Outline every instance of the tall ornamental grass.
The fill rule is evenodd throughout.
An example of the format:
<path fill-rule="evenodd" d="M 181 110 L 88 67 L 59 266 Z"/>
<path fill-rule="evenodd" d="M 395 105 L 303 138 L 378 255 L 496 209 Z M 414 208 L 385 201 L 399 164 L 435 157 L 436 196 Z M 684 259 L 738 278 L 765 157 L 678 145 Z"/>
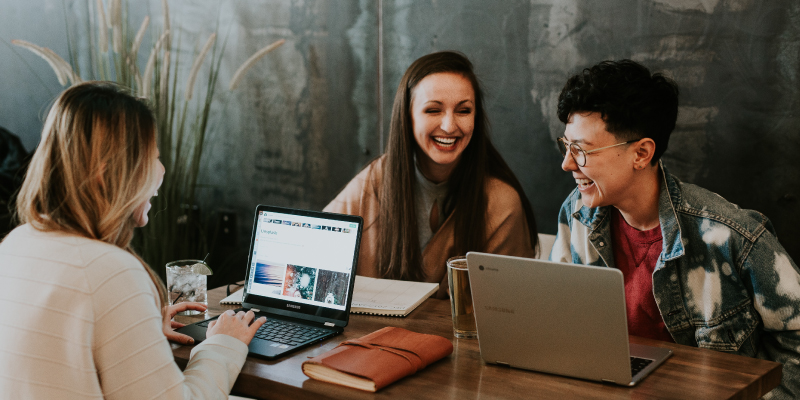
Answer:
<path fill-rule="evenodd" d="M 164 265 L 169 261 L 187 258 L 204 258 L 208 246 L 197 205 L 198 173 L 204 162 L 203 153 L 208 133 L 211 104 L 215 98 L 224 44 L 219 47 L 216 31 L 208 37 L 201 48 L 196 49 L 189 73 L 184 77 L 178 50 L 181 40 L 173 41 L 167 0 L 162 0 L 163 26 L 161 30 L 150 27 L 150 16 L 145 17 L 137 29 L 131 29 L 128 19 L 128 4 L 118 0 L 107 0 L 107 7 L 102 0 L 95 0 L 90 7 L 90 54 L 78 54 L 76 38 L 67 32 L 70 63 L 51 50 L 22 40 L 12 40 L 13 44 L 31 51 L 48 63 L 61 85 L 67 87 L 86 80 L 102 80 L 113 81 L 130 88 L 136 94 L 148 99 L 157 119 L 160 158 L 166 169 L 163 184 L 153 202 L 149 223 L 134 237 L 134 245 L 146 261 L 164 277 Z M 230 81 L 228 92 L 235 90 L 250 68 L 260 59 L 284 43 L 281 39 L 257 51 L 237 69 Z M 140 47 L 149 29 L 152 38 L 157 38 L 149 49 L 144 71 L 139 70 Z M 90 60 L 89 71 L 81 71 L 78 60 L 86 57 Z M 207 62 L 210 66 L 205 73 L 200 71 Z"/>

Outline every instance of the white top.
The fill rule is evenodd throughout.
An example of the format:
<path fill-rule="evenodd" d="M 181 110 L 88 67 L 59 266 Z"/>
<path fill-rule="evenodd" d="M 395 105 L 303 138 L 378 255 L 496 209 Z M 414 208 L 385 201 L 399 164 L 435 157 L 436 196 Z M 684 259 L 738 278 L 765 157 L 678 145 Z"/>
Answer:
<path fill-rule="evenodd" d="M 176 366 L 170 346 L 162 331 L 162 319 L 156 302 L 157 292 L 142 264 L 135 257 L 118 247 L 94 240 L 57 232 L 41 232 L 27 224 L 13 230 L 0 245 L 0 349 L 0 386 L 3 398 L 72 399 L 180 399 L 226 399 L 247 356 L 248 348 L 242 341 L 226 335 L 215 335 L 194 348 L 184 373 Z"/>

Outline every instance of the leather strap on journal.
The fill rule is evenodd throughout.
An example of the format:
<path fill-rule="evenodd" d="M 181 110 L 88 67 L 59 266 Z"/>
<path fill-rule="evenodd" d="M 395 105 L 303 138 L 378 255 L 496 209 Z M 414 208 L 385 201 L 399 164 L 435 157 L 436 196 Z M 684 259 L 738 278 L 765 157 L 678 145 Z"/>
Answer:
<path fill-rule="evenodd" d="M 362 337 L 343 342 L 335 348 L 319 356 L 313 358 L 305 362 L 322 365 L 343 372 L 373 381 L 378 389 L 406 376 L 414 374 L 434 362 L 451 354 L 453 350 L 451 341 L 441 336 L 418 333 L 395 327 L 386 327 Z"/>
<path fill-rule="evenodd" d="M 398 349 L 374 343 L 368 343 L 358 339 L 341 342 L 337 347 L 345 345 L 360 346 L 369 349 L 376 349 L 380 351 L 387 351 L 403 358 L 407 360 L 411 366 L 415 368 L 415 372 L 421 370 L 426 366 L 422 361 L 421 357 L 409 350 L 403 349 Z"/>

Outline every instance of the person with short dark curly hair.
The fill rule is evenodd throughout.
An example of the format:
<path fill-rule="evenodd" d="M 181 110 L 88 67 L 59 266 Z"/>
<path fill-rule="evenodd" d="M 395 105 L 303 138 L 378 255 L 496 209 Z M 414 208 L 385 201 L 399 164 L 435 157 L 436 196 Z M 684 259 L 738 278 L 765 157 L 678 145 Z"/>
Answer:
<path fill-rule="evenodd" d="M 657 147 L 651 162 L 654 166 L 666 150 L 670 135 L 674 128 L 677 119 L 679 90 L 676 83 L 667 77 L 659 73 L 651 75 L 644 66 L 629 60 L 624 60 L 617 62 L 605 61 L 570 78 L 560 96 L 558 106 L 558 117 L 566 125 L 573 111 L 598 112 L 606 124 L 607 131 L 624 140 L 651 138 Z"/>
<path fill-rule="evenodd" d="M 681 181 L 669 173 L 661 161 L 677 119 L 679 89 L 674 81 L 633 61 L 602 62 L 569 78 L 559 97 L 558 116 L 566 125 L 564 136 L 557 140 L 563 156 L 562 169 L 573 174 L 577 187 L 562 204 L 556 241 L 550 255 L 550 260 L 617 268 L 624 274 L 629 334 L 781 362 L 784 366 L 782 383 L 764 398 L 799 398 L 800 391 L 800 271 L 779 242 L 769 220 L 757 211 L 742 209 L 712 192 Z"/>

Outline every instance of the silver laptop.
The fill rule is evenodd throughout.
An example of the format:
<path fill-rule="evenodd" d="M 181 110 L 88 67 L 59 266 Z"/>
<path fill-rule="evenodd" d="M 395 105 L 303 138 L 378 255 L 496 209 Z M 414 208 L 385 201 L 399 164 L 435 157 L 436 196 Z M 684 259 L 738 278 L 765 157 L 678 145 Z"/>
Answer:
<path fill-rule="evenodd" d="M 470 281 L 481 356 L 487 362 L 548 373 L 631 386 L 636 384 L 671 356 L 672 350 L 629 343 L 623 275 L 619 270 L 605 267 L 596 267 L 498 255 L 470 252 L 467 256 Z"/>

